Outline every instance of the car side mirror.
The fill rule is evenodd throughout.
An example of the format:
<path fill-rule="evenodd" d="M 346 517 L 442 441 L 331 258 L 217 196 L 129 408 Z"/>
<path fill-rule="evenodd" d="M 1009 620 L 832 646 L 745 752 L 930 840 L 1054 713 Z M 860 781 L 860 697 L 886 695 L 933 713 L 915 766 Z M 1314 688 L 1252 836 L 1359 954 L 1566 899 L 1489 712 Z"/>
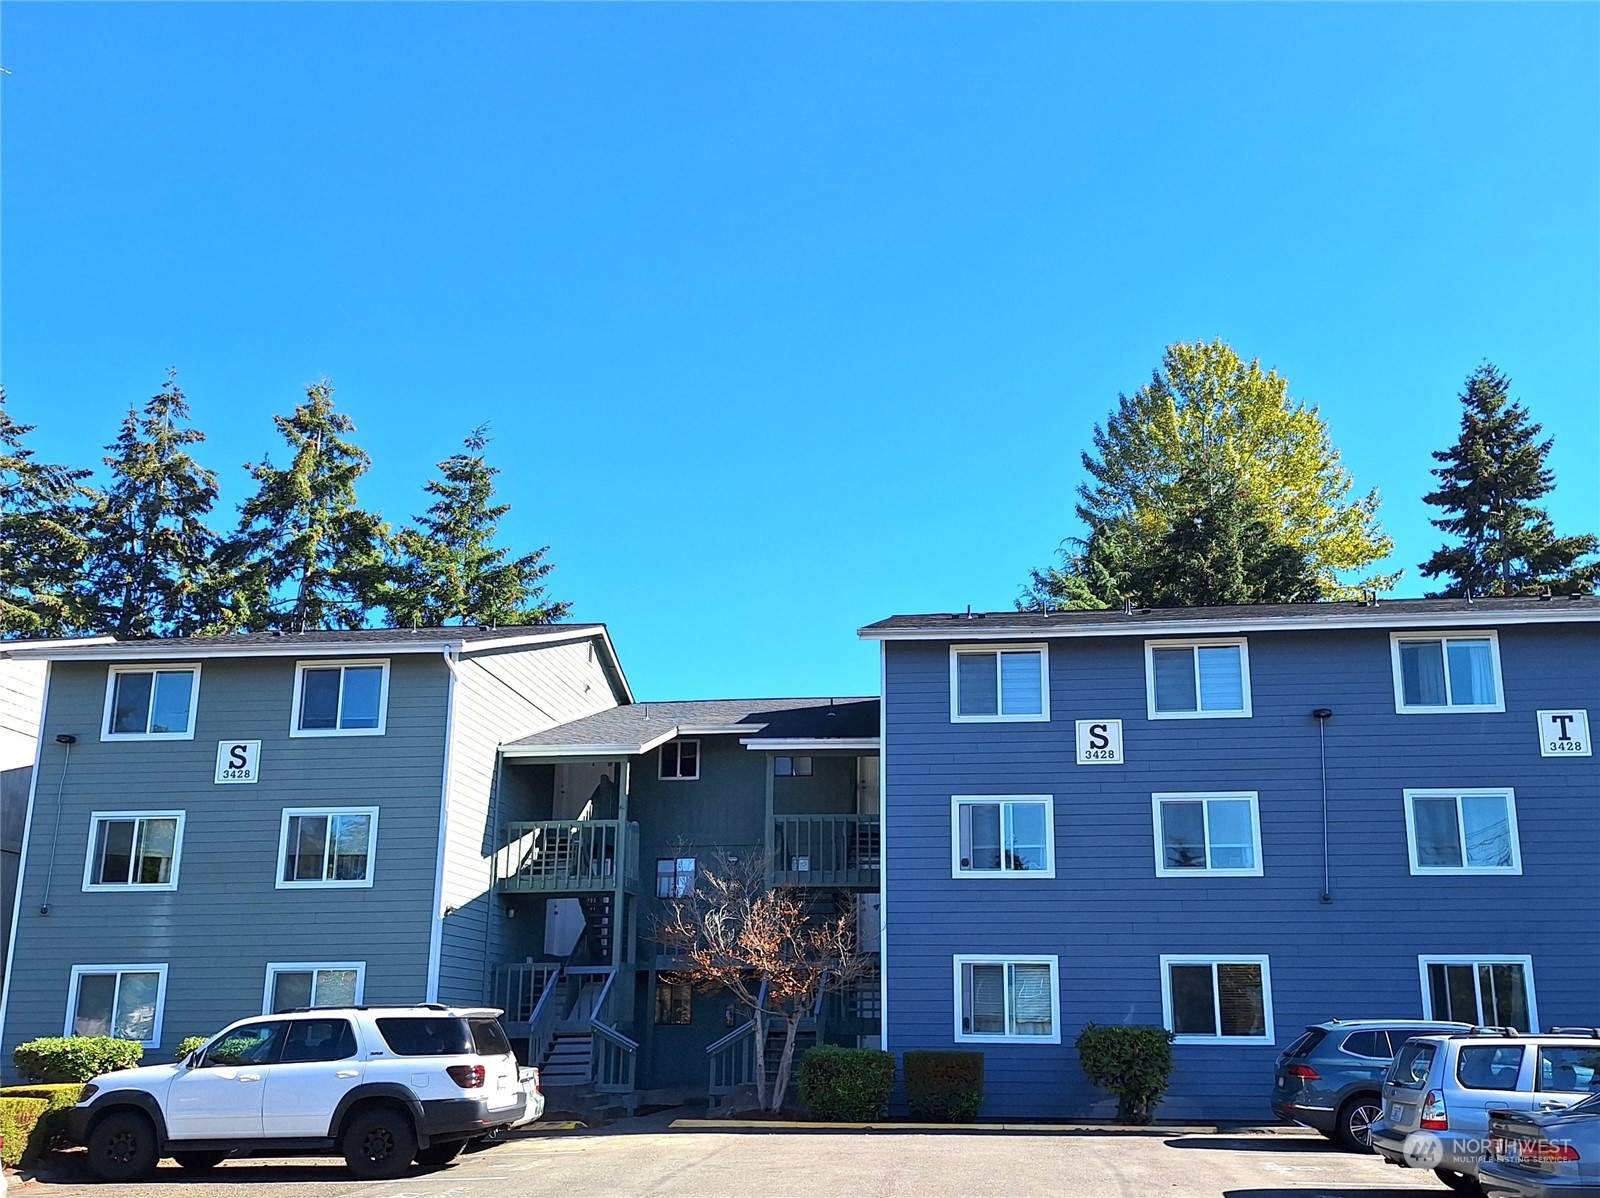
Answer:
<path fill-rule="evenodd" d="M 202 1050 L 196 1048 L 185 1060 L 185 1066 L 190 1069 L 196 1068 L 200 1065 L 202 1054 Z"/>

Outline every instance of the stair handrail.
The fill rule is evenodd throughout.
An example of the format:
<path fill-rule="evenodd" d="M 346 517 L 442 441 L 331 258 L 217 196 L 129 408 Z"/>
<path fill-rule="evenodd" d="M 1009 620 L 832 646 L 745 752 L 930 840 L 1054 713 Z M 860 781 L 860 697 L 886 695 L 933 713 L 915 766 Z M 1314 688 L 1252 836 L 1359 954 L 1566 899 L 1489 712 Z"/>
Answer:
<path fill-rule="evenodd" d="M 740 1036 L 752 1033 L 757 1029 L 756 1019 L 752 1018 L 736 1027 L 704 1049 L 707 1056 L 714 1055 L 737 1041 Z"/>
<path fill-rule="evenodd" d="M 590 1022 L 598 1022 L 611 994 L 617 971 L 609 968 L 606 972 L 606 978 L 601 990 L 592 1006 L 590 1013 Z"/>
<path fill-rule="evenodd" d="M 564 981 L 565 967 L 560 967 L 547 980 L 543 991 L 528 1020 L 528 1062 L 537 1064 L 543 1061 L 559 1020 L 558 1005 L 553 999 Z"/>

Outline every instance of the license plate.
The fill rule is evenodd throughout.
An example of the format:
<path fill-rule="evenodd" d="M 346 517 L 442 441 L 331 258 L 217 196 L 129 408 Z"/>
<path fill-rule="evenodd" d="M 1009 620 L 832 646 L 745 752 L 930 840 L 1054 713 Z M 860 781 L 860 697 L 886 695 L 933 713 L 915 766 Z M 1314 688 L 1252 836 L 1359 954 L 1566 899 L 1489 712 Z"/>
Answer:
<path fill-rule="evenodd" d="M 1388 1116 L 1389 1121 L 1393 1123 L 1398 1123 L 1403 1119 L 1405 1108 L 1403 1104 L 1395 1103 L 1390 1105 Z"/>

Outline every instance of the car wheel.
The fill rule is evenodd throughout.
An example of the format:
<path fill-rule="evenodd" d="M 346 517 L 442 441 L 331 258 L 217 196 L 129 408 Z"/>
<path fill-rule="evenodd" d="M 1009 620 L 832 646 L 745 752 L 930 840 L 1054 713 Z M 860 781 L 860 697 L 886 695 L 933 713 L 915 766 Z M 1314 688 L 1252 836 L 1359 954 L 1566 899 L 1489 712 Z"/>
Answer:
<path fill-rule="evenodd" d="M 1476 1178 L 1453 1170 L 1440 1168 L 1434 1170 L 1437 1177 L 1448 1187 L 1457 1192 L 1477 1198 L 1482 1198 L 1483 1192 L 1481 1186 Z"/>
<path fill-rule="evenodd" d="M 190 1151 L 172 1153 L 172 1159 L 184 1169 L 194 1171 L 204 1171 L 216 1168 L 229 1154 L 226 1150 Z"/>
<path fill-rule="evenodd" d="M 150 1119 L 141 1112 L 124 1110 L 111 1112 L 97 1121 L 87 1137 L 87 1148 L 90 1167 L 100 1178 L 110 1181 L 128 1181 L 146 1178 L 154 1172 L 160 1156 L 155 1129 Z"/>
<path fill-rule="evenodd" d="M 408 1116 L 394 1108 L 377 1107 L 359 1111 L 349 1120 L 342 1138 L 342 1149 L 347 1166 L 354 1175 L 362 1179 L 393 1179 L 403 1174 L 417 1154 L 416 1137 Z"/>
<path fill-rule="evenodd" d="M 1370 1142 L 1371 1125 L 1382 1116 L 1381 1098 L 1375 1094 L 1358 1094 L 1346 1101 L 1339 1109 L 1334 1139 L 1348 1152 L 1372 1153 Z"/>
<path fill-rule="evenodd" d="M 445 1143 L 435 1143 L 418 1151 L 415 1158 L 417 1163 L 423 1166 L 433 1168 L 441 1167 L 448 1164 L 461 1154 L 468 1142 L 464 1140 L 456 1140 Z"/>

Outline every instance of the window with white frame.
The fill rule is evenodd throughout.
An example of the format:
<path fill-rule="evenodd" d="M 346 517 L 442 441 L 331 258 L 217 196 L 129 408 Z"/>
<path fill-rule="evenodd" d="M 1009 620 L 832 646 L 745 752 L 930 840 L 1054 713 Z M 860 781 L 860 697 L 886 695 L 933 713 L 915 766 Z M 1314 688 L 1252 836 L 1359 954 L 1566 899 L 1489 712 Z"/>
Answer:
<path fill-rule="evenodd" d="M 1259 876 L 1263 873 L 1257 795 L 1256 792 L 1153 794 L 1157 877 L 1203 874 L 1214 876 Z"/>
<path fill-rule="evenodd" d="M 1391 643 L 1397 713 L 1417 713 L 1504 710 L 1497 636 L 1493 631 L 1454 635 L 1428 636 L 1392 634 Z"/>
<path fill-rule="evenodd" d="M 328 736 L 380 735 L 385 732 L 390 663 L 386 659 L 340 663 L 300 662 L 296 668 L 291 735 L 305 737 Z"/>
<path fill-rule="evenodd" d="M 995 955 L 955 956 L 955 1039 L 959 1042 L 989 1042 L 1060 1043 L 1058 956 L 1014 957 Z"/>
<path fill-rule="evenodd" d="M 669 899 L 686 898 L 694 893 L 696 878 L 696 860 L 693 856 L 657 859 L 656 882 L 656 897 Z"/>
<path fill-rule="evenodd" d="M 67 1036 L 107 1036 L 136 1041 L 149 1048 L 160 1044 L 167 973 L 166 964 L 138 964 L 134 965 L 81 965 L 71 967 L 67 1019 L 63 1034 Z"/>
<path fill-rule="evenodd" d="M 801 777 L 813 775 L 813 759 L 809 756 L 795 756 L 779 755 L 774 758 L 774 775 L 780 777 Z"/>
<path fill-rule="evenodd" d="M 1054 877 L 1052 796 L 954 796 L 952 800 L 953 877 L 1023 876 Z"/>
<path fill-rule="evenodd" d="M 84 882 L 84 890 L 176 890 L 184 817 L 181 811 L 92 813 Z"/>
<path fill-rule="evenodd" d="M 1521 871 L 1514 796 L 1510 789 L 1487 790 L 1408 790 L 1404 791 L 1409 839 L 1411 871 L 1413 875 L 1497 873 L 1518 875 Z"/>
<path fill-rule="evenodd" d="M 110 667 L 101 740 L 193 739 L 200 669 L 198 663 L 147 668 L 115 666 Z"/>
<path fill-rule="evenodd" d="M 951 722 L 974 721 L 1045 721 L 1049 720 L 1047 649 L 1040 644 L 1009 646 L 957 646 L 951 648 Z"/>
<path fill-rule="evenodd" d="M 1527 1033 L 1539 1030 L 1530 956 L 1421 956 L 1419 961 L 1426 1018 L 1457 1021 L 1486 1026 L 1511 1027 Z"/>
<path fill-rule="evenodd" d="M 302 1008 L 354 1006 L 362 1001 L 365 967 L 363 962 L 347 963 L 269 963 L 266 968 L 266 985 L 263 1014 L 273 1014 Z"/>
<path fill-rule="evenodd" d="M 277 888 L 310 887 L 364 887 L 372 885 L 378 807 L 345 809 L 317 808 L 286 809 L 283 811 Z"/>
<path fill-rule="evenodd" d="M 1249 717 L 1251 708 L 1247 642 L 1243 639 L 1184 642 L 1147 641 L 1145 645 L 1147 680 L 1147 712 L 1150 719 Z"/>
<path fill-rule="evenodd" d="M 661 746 L 659 753 L 659 777 L 663 780 L 696 780 L 699 776 L 699 757 L 700 743 L 697 739 L 671 741 Z"/>
<path fill-rule="evenodd" d="M 1269 965 L 1267 956 L 1213 956 L 1163 955 L 1161 961 L 1164 1025 L 1175 1034 L 1177 1043 L 1248 1042 L 1270 1044 L 1274 1041 Z"/>

